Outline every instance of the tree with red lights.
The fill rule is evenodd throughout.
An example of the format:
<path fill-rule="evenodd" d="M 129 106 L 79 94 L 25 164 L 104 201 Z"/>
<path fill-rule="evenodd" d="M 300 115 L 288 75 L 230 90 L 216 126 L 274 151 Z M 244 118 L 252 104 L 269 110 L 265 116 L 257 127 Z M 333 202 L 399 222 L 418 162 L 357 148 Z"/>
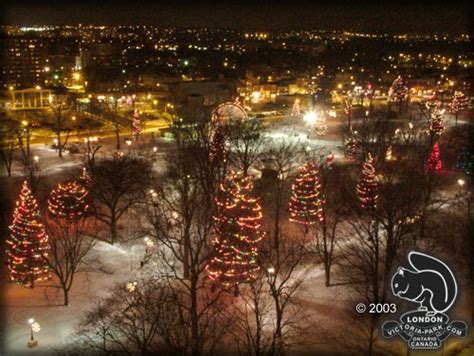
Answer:
<path fill-rule="evenodd" d="M 394 102 L 398 102 L 399 108 L 399 114 L 401 111 L 403 102 L 407 100 L 408 98 L 409 91 L 408 86 L 401 76 L 399 75 L 394 81 L 391 86 L 388 92 L 388 97 L 389 101 Z"/>
<path fill-rule="evenodd" d="M 137 110 L 134 110 L 133 114 L 132 123 L 132 136 L 134 141 L 139 141 L 141 136 L 142 124 L 140 116 Z"/>
<path fill-rule="evenodd" d="M 376 174 L 374 166 L 374 161 L 372 156 L 369 152 L 363 164 L 362 168 L 356 188 L 356 193 L 358 200 L 359 198 L 361 208 L 371 210 L 375 209 L 377 205 L 378 196 L 377 191 L 377 185 Z"/>
<path fill-rule="evenodd" d="M 440 151 L 438 143 L 435 143 L 433 147 L 432 151 L 428 159 L 426 166 L 427 171 L 432 172 L 440 172 L 442 169 L 442 162 L 440 158 Z"/>
<path fill-rule="evenodd" d="M 32 194 L 27 182 L 25 181 L 22 186 L 19 198 L 16 203 L 16 207 L 13 214 L 13 221 L 10 227 L 10 236 L 7 242 L 8 247 L 7 252 L 7 260 L 10 280 L 14 281 L 27 287 L 33 288 L 36 282 L 48 279 L 50 278 L 48 267 L 44 260 L 49 251 L 48 238 L 41 217 L 36 200 Z"/>
<path fill-rule="evenodd" d="M 215 225 L 215 235 L 212 242 L 214 247 L 214 256 L 206 267 L 209 277 L 215 284 L 220 284 L 226 287 L 235 287 L 235 294 L 238 295 L 238 284 L 254 281 L 259 270 L 258 255 L 258 246 L 264 235 L 261 229 L 262 223 L 262 216 L 261 207 L 257 199 L 251 196 L 253 185 L 248 176 L 244 176 L 235 172 L 231 172 L 221 184 L 218 195 L 216 198 L 217 212 L 214 217 Z"/>
<path fill-rule="evenodd" d="M 73 220 L 85 214 L 89 207 L 87 202 L 88 192 L 84 186 L 76 181 L 72 181 L 65 184 L 59 184 L 55 189 L 51 191 L 48 201 L 48 210 L 53 217 L 72 219 Z"/>
<path fill-rule="evenodd" d="M 226 138 L 225 129 L 221 126 L 217 126 L 213 131 L 211 135 L 210 141 L 209 154 L 209 158 L 211 163 L 216 163 L 224 161 L 227 157 Z"/>
<path fill-rule="evenodd" d="M 50 271 L 55 278 L 53 278 L 53 285 L 62 290 L 64 297 L 64 305 L 69 305 L 69 292 L 72 287 L 76 273 L 90 270 L 91 265 L 85 262 L 85 258 L 94 245 L 94 240 L 89 235 L 94 232 L 96 228 L 94 219 L 89 219 L 86 214 L 89 208 L 88 201 L 88 191 L 83 185 L 76 181 L 72 181 L 65 184 L 59 184 L 56 188 L 51 191 L 48 201 L 48 213 L 45 223 L 46 229 L 49 237 L 50 253 L 44 257 L 50 267 Z"/>
<path fill-rule="evenodd" d="M 314 163 L 307 163 L 300 167 L 299 173 L 292 187 L 292 195 L 289 203 L 290 221 L 304 225 L 306 233 L 308 230 L 308 226 L 322 220 L 322 213 L 321 186 L 319 178 L 319 171 L 317 167 Z"/>
<path fill-rule="evenodd" d="M 464 110 L 468 107 L 469 99 L 465 97 L 464 93 L 460 91 L 455 91 L 451 102 L 449 106 L 449 109 L 452 114 L 455 115 L 455 121 L 456 125 L 457 125 L 459 113 Z"/>

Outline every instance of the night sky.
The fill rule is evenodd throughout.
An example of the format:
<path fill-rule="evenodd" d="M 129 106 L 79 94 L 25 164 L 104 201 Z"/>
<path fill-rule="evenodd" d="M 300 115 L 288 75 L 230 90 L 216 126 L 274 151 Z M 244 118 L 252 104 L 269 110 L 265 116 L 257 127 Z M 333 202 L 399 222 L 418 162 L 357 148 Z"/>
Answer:
<path fill-rule="evenodd" d="M 160 26 L 241 28 L 262 30 L 283 29 L 350 29 L 362 31 L 394 32 L 451 33 L 471 31 L 473 11 L 469 2 L 408 2 L 398 3 L 386 1 L 378 2 L 334 1 L 322 3 L 304 1 L 280 2 L 274 3 L 270 1 L 250 2 L 243 1 L 187 2 L 179 0 L 156 1 L 83 1 L 77 0 L 73 2 L 19 0 L 14 1 L 1 2 L 3 16 L 1 20 L 5 24 L 31 25 L 40 24 L 53 25 L 87 23 L 102 24 L 151 24 Z"/>

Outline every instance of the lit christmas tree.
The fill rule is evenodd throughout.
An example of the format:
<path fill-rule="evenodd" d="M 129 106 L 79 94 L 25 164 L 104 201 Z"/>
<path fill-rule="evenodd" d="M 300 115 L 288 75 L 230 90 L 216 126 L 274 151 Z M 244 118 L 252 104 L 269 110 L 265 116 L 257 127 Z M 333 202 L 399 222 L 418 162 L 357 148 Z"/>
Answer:
<path fill-rule="evenodd" d="M 214 256 L 206 268 L 210 278 L 216 285 L 221 284 L 227 287 L 235 286 L 236 295 L 238 293 L 238 284 L 253 281 L 256 277 L 259 270 L 258 257 L 258 246 L 264 235 L 261 229 L 262 225 L 262 215 L 260 203 L 251 196 L 253 185 L 248 176 L 244 177 L 239 173 L 231 172 L 221 184 L 219 193 L 216 198 L 217 212 L 214 218 L 215 224 L 215 236 L 212 242 L 214 247 Z"/>
<path fill-rule="evenodd" d="M 468 107 L 469 99 L 465 97 L 465 95 L 460 91 L 455 91 L 451 102 L 449 106 L 449 110 L 454 116 L 455 114 L 455 123 L 457 124 L 459 113 L 464 110 Z"/>
<path fill-rule="evenodd" d="M 315 123 L 315 131 L 316 135 L 320 136 L 325 134 L 326 132 L 327 134 L 328 127 L 326 118 L 324 113 L 320 114 L 322 115 L 319 115 Z"/>
<path fill-rule="evenodd" d="M 407 101 L 409 92 L 408 86 L 401 76 L 399 75 L 394 81 L 389 89 L 388 94 L 388 100 L 392 102 L 398 102 L 399 104 L 399 111 L 401 111 L 402 104 L 406 99 Z"/>
<path fill-rule="evenodd" d="M 378 197 L 377 190 L 377 182 L 373 159 L 372 155 L 369 152 L 363 164 L 361 172 L 356 188 L 356 194 L 361 204 L 361 208 L 371 210 L 376 209 Z"/>
<path fill-rule="evenodd" d="M 345 147 L 345 156 L 350 159 L 353 160 L 357 159 L 359 155 L 360 151 L 360 145 L 354 133 L 351 130 L 351 136 L 346 140 Z"/>
<path fill-rule="evenodd" d="M 92 184 L 92 178 L 89 173 L 88 169 L 85 167 L 83 167 L 81 175 L 79 178 L 79 182 L 85 187 L 87 188 L 88 187 Z"/>
<path fill-rule="evenodd" d="M 321 186 L 319 178 L 319 171 L 316 165 L 312 163 L 307 163 L 300 167 L 299 173 L 292 187 L 292 195 L 289 203 L 290 221 L 304 225 L 306 233 L 308 230 L 308 226 L 322 221 L 323 217 L 322 212 L 322 206 L 323 202 L 321 196 Z"/>
<path fill-rule="evenodd" d="M 474 171 L 474 154 L 473 154 L 466 148 L 462 148 L 459 153 L 457 162 L 456 167 L 467 175 L 472 175 Z"/>
<path fill-rule="evenodd" d="M 44 226 L 41 221 L 40 212 L 36 201 L 27 183 L 26 180 L 23 184 L 13 215 L 13 221 L 10 227 L 10 236 L 7 242 L 8 248 L 6 252 L 10 280 L 15 281 L 20 284 L 32 288 L 36 282 L 48 279 L 50 278 L 47 265 L 44 259 L 47 255 L 50 248 Z"/>
<path fill-rule="evenodd" d="M 76 181 L 72 181 L 65 184 L 59 184 L 55 189 L 51 191 L 48 201 L 48 209 L 51 215 L 55 217 L 69 219 L 73 220 L 85 214 L 89 207 L 87 198 L 88 196 L 88 191 L 84 186 Z"/>
<path fill-rule="evenodd" d="M 440 172 L 442 169 L 442 162 L 440 158 L 440 151 L 438 143 L 435 143 L 433 147 L 432 151 L 426 165 L 426 170 L 430 172 Z"/>
<path fill-rule="evenodd" d="M 134 141 L 139 141 L 141 136 L 142 124 L 141 119 L 137 110 L 134 110 L 133 114 L 132 123 L 132 136 Z"/>
<path fill-rule="evenodd" d="M 392 148 L 391 144 L 387 149 L 386 151 L 385 158 L 386 161 L 389 161 L 393 159 Z"/>
<path fill-rule="evenodd" d="M 226 159 L 227 154 L 226 141 L 226 136 L 224 132 L 224 126 L 217 126 L 213 131 L 211 135 L 210 141 L 209 156 L 210 162 L 215 163 L 227 160 Z"/>
<path fill-rule="evenodd" d="M 353 106 L 352 101 L 352 96 L 350 95 L 348 95 L 346 99 L 343 101 L 344 107 L 344 111 L 347 116 L 348 121 L 348 125 L 349 127 L 351 126 L 352 110 Z"/>
<path fill-rule="evenodd" d="M 443 124 L 443 112 L 445 112 L 441 109 L 440 105 L 437 105 L 437 106 L 432 113 L 429 128 L 430 134 L 435 137 L 439 137 L 443 132 L 445 128 Z"/>
<path fill-rule="evenodd" d="M 299 99 L 295 99 L 292 109 L 291 117 L 299 117 L 301 115 L 299 103 Z"/>

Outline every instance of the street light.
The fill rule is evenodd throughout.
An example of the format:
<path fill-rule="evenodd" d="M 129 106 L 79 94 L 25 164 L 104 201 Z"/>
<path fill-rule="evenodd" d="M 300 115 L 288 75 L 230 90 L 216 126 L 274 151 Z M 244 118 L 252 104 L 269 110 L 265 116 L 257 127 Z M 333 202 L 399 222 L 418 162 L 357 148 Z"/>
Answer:
<path fill-rule="evenodd" d="M 457 183 L 459 187 L 459 196 L 461 196 L 463 192 L 463 188 L 465 184 L 465 180 L 463 179 L 459 179 L 458 178 Z"/>
<path fill-rule="evenodd" d="M 28 347 L 31 348 L 36 347 L 38 343 L 38 341 L 34 339 L 34 333 L 38 333 L 41 329 L 40 325 L 32 318 L 31 317 L 28 321 L 28 322 L 30 326 L 30 332 L 31 334 L 29 342 L 27 344 Z"/>
<path fill-rule="evenodd" d="M 315 112 L 313 111 L 309 111 L 304 115 L 303 119 L 307 124 L 312 126 L 313 125 L 315 124 L 317 120 L 317 116 Z"/>
<path fill-rule="evenodd" d="M 128 151 L 130 154 L 131 150 L 130 152 L 131 149 L 132 141 L 131 139 L 126 139 L 125 142 L 128 147 Z"/>

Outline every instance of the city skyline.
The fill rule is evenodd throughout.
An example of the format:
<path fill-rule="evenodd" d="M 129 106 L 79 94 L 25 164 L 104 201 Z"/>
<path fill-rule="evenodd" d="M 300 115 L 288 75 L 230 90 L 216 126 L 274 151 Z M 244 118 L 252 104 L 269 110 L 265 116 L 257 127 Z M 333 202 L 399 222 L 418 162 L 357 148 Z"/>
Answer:
<path fill-rule="evenodd" d="M 62 4 L 52 1 L 29 1 L 17 3 L 7 1 L 3 5 L 3 16 L 2 23 L 6 25 L 47 25 L 86 24 L 121 25 L 132 24 L 154 25 L 162 27 L 200 27 L 254 29 L 258 30 L 301 29 L 342 30 L 348 29 L 371 32 L 444 33 L 469 32 L 472 10 L 467 3 L 457 2 L 448 4 L 424 3 L 382 4 L 369 3 L 363 4 L 354 4 L 338 1 L 323 5 L 300 1 L 291 4 L 287 2 L 274 4 L 266 0 L 257 5 L 249 2 L 238 4 L 229 1 L 216 4 L 208 2 L 193 4 L 179 1 L 171 5 L 161 1 L 151 3 L 141 6 L 121 1 L 117 2 L 106 1 L 93 7 L 88 1 L 71 4 Z"/>

